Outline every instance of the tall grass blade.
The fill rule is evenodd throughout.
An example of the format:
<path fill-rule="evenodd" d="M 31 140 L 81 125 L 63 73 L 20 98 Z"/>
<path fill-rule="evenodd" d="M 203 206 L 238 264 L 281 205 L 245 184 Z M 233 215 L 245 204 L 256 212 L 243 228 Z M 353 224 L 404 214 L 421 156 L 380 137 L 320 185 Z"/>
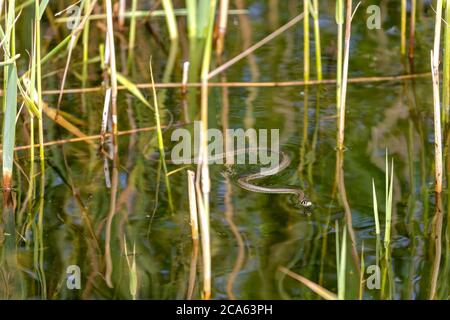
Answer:
<path fill-rule="evenodd" d="M 124 252 L 126 259 L 128 267 L 130 280 L 129 281 L 129 291 L 131 295 L 133 300 L 136 300 L 137 294 L 138 281 L 136 263 L 136 247 L 134 243 L 133 247 L 133 251 L 131 254 L 132 257 L 131 260 L 128 253 L 126 236 L 124 234 Z"/>
<path fill-rule="evenodd" d="M 18 82 L 17 69 L 15 63 L 11 65 L 7 64 L 4 67 L 4 86 L 5 96 L 3 109 L 5 113 L 3 121 L 3 136 L 2 169 L 3 179 L 4 205 L 9 205 L 11 198 L 12 179 L 14 159 L 14 152 L 16 128 L 17 102 L 17 86 Z M 11 57 L 15 57 L 15 29 L 14 25 L 15 19 L 15 1 L 9 1 L 6 22 L 6 33 L 3 45 L 4 50 L 7 56 Z"/>
<path fill-rule="evenodd" d="M 4 191 L 10 190 L 12 186 L 12 178 L 14 153 L 16 126 L 17 104 L 17 85 L 18 79 L 16 65 L 11 65 L 13 66 L 6 67 L 7 75 L 6 87 L 5 108 L 5 113 L 3 127 L 3 154 L 2 152 L 3 160 L 3 185 Z"/>
<path fill-rule="evenodd" d="M 378 212 L 378 205 L 376 191 L 374 179 L 372 179 L 372 184 L 373 202 L 373 206 L 374 216 L 376 231 L 376 235 L 380 235 L 379 215 Z"/>
<path fill-rule="evenodd" d="M 360 270 L 361 268 L 359 283 L 360 283 L 359 290 L 359 300 L 363 300 L 364 292 L 364 286 L 365 282 L 364 275 L 365 266 L 364 255 L 364 242 L 362 243 L 361 254 L 361 263 Z"/>
<path fill-rule="evenodd" d="M 42 0 L 42 1 L 39 6 L 39 20 L 43 18 L 42 17 L 45 12 L 47 6 L 49 2 L 49 0 Z"/>
<path fill-rule="evenodd" d="M 342 245 L 341 243 L 340 262 L 339 270 L 338 283 L 338 296 L 339 300 L 343 300 L 345 299 L 346 287 L 346 266 L 347 244 L 347 233 L 346 228 L 343 228 Z"/>
<path fill-rule="evenodd" d="M 389 176 L 389 166 L 385 169 L 388 173 L 388 189 L 386 190 L 388 197 L 387 196 L 386 209 L 385 234 L 385 240 L 384 238 L 385 244 L 386 250 L 387 250 L 390 242 L 391 228 L 392 219 L 393 207 L 393 171 L 394 169 L 393 158 L 392 161 L 390 172 L 390 179 Z"/>
<path fill-rule="evenodd" d="M 171 40 L 175 40 L 178 39 L 178 34 L 176 18 L 174 12 L 172 1 L 173 0 L 162 0 L 162 4 L 165 12 L 167 14 L 165 15 L 167 26 L 168 26 L 169 34 Z"/>
<path fill-rule="evenodd" d="M 189 39 L 193 39 L 197 37 L 197 0 L 186 0 L 187 14 L 188 29 Z"/>
<path fill-rule="evenodd" d="M 117 81 L 122 85 L 133 95 L 138 99 L 144 104 L 152 110 L 154 110 L 154 109 L 151 105 L 146 99 L 137 86 L 123 75 L 117 72 Z"/>

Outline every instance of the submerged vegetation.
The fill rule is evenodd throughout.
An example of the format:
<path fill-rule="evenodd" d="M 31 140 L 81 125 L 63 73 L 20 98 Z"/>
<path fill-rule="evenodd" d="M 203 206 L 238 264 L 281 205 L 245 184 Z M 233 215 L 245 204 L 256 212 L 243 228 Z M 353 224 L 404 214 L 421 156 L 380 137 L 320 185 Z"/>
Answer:
<path fill-rule="evenodd" d="M 450 174 L 450 1 L 403 0 L 396 3 L 381 0 L 368 4 L 350 0 L 329 2 L 314 0 L 170 0 L 154 1 L 122 0 L 38 1 L 0 0 L 0 41 L 3 84 L 1 121 L 2 185 L 3 198 L 0 222 L 0 299 L 217 299 L 448 299 L 450 294 L 450 206 L 448 185 Z M 256 169 L 250 165 L 212 165 L 210 152 L 211 128 L 225 132 L 231 128 L 280 130 L 280 144 L 289 159 L 277 175 L 268 174 L 259 185 L 241 189 L 238 183 Z M 179 127 L 195 132 L 194 123 L 200 123 L 200 137 L 195 143 L 195 164 L 176 165 L 169 159 L 176 140 L 172 134 Z M 311 200 L 313 209 L 300 206 L 289 195 L 294 190 Z M 224 138 L 225 154 L 235 141 Z M 271 186 L 295 186 L 275 191 Z M 69 277 L 67 270 L 80 270 Z"/>

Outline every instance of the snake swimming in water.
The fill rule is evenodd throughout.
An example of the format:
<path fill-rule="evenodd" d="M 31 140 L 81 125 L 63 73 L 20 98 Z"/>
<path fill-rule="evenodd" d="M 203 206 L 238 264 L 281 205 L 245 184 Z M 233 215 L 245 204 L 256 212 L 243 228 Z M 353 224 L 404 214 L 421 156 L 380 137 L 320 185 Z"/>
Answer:
<path fill-rule="evenodd" d="M 280 188 L 260 186 L 250 183 L 253 181 L 277 174 L 289 166 L 291 162 L 290 157 L 282 151 L 278 151 L 266 148 L 244 148 L 215 155 L 207 159 L 211 162 L 225 159 L 230 155 L 234 156 L 239 154 L 243 154 L 251 152 L 270 151 L 271 154 L 276 153 L 281 159 L 277 165 L 272 168 L 264 169 L 264 172 L 259 172 L 247 175 L 241 176 L 237 178 L 237 184 L 244 189 L 252 192 L 272 194 L 291 194 L 295 196 L 299 204 L 304 207 L 311 207 L 312 203 L 307 199 L 303 191 L 297 188 Z M 171 119 L 170 124 L 163 130 L 166 130 L 172 126 L 173 122 L 173 115 L 170 113 Z M 194 158 L 192 159 L 187 159 L 187 163 L 193 163 L 199 158 Z M 151 156 L 150 158 L 157 159 Z"/>
<path fill-rule="evenodd" d="M 250 183 L 253 181 L 277 174 L 289 166 L 291 162 L 290 156 L 281 151 L 276 151 L 272 149 L 258 148 L 239 149 L 231 152 L 215 155 L 209 159 L 210 162 L 224 159 L 228 156 L 251 152 L 255 152 L 263 150 L 269 151 L 272 153 L 276 153 L 281 157 L 281 161 L 277 165 L 272 168 L 264 169 L 264 172 L 260 172 L 238 177 L 237 182 L 240 187 L 246 190 L 259 193 L 278 194 L 292 194 L 296 196 L 299 204 L 305 207 L 309 207 L 313 204 L 308 200 L 307 200 L 303 191 L 296 188 L 277 188 L 260 186 Z"/>

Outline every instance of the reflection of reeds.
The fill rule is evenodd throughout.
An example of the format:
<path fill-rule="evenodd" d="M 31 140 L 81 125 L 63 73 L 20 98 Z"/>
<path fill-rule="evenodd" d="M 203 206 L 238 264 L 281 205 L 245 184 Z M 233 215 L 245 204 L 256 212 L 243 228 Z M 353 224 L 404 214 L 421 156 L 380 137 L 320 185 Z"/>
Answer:
<path fill-rule="evenodd" d="M 171 189 L 168 174 L 167 166 L 165 160 L 165 154 L 164 145 L 161 126 L 160 119 L 159 109 L 158 104 L 158 100 L 155 87 L 153 86 L 152 90 L 153 94 L 154 110 L 155 114 L 155 118 L 157 129 L 158 146 L 159 148 L 160 156 L 164 173 L 164 177 L 167 191 L 169 206 L 172 213 L 174 210 Z M 151 60 L 150 62 L 150 70 L 151 82 L 154 83 L 153 70 Z"/>
<path fill-rule="evenodd" d="M 210 299 L 211 295 L 211 259 L 210 236 L 210 232 L 209 217 L 205 208 L 205 202 L 203 198 L 203 192 L 201 189 L 200 182 L 197 177 L 195 185 L 197 204 L 198 216 L 201 235 L 201 240 L 203 267 L 203 284 L 202 297 L 206 300 Z"/>
<path fill-rule="evenodd" d="M 193 245 L 192 253 L 190 269 L 189 282 L 187 294 L 187 298 L 188 300 L 192 299 L 195 285 L 197 263 L 199 247 L 198 218 L 197 201 L 196 197 L 195 184 L 195 173 L 190 170 L 187 171 L 188 179 L 188 188 L 190 220 L 192 243 L 193 241 L 192 247 Z"/>
<path fill-rule="evenodd" d="M 437 297 L 438 281 L 440 269 L 441 260 L 442 252 L 442 237 L 443 217 L 443 213 L 442 198 L 440 193 L 436 193 L 436 202 L 435 215 L 433 219 L 432 235 L 430 239 L 435 239 L 433 244 L 434 248 L 434 259 L 433 264 L 431 270 L 431 281 L 430 279 L 431 286 L 430 288 L 429 299 L 436 299 Z M 443 296 L 442 299 L 446 299 L 449 297 Z"/>
<path fill-rule="evenodd" d="M 336 222 L 336 248 L 337 274 L 337 278 L 338 296 L 339 300 L 344 300 L 346 291 L 346 273 L 347 247 L 347 232 L 345 228 L 343 228 L 343 234 L 341 244 L 339 241 L 339 225 L 337 220 Z"/>

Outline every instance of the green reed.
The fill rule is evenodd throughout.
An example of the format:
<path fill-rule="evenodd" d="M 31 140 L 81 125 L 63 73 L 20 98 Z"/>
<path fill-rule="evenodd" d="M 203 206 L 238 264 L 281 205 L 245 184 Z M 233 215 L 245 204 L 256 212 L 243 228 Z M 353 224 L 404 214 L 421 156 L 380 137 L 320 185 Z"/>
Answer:
<path fill-rule="evenodd" d="M 129 67 L 133 62 L 134 56 L 134 50 L 136 39 L 136 18 L 134 15 L 131 17 L 129 29 L 128 46 L 129 50 L 128 55 L 128 63 Z M 132 0 L 131 11 L 132 14 L 136 12 L 137 8 L 137 0 Z"/>
<path fill-rule="evenodd" d="M 379 216 L 378 209 L 377 197 L 376 193 L 376 189 L 374 179 L 372 179 L 372 185 L 373 203 L 374 219 L 375 223 L 376 235 L 379 236 L 380 234 Z"/>
<path fill-rule="evenodd" d="M 304 26 L 303 35 L 303 45 L 304 53 L 303 57 L 304 65 L 304 81 L 309 81 L 310 77 L 310 60 L 309 29 L 309 16 L 310 12 L 309 5 L 310 0 L 304 0 L 303 3 L 304 9 L 303 28 Z"/>
<path fill-rule="evenodd" d="M 349 63 L 350 48 L 351 26 L 352 19 L 353 13 L 352 4 L 352 0 L 347 0 L 346 8 L 345 31 L 345 39 L 344 54 L 342 64 L 342 79 L 340 84 L 341 86 L 339 90 L 340 96 L 339 98 L 340 100 L 338 111 L 339 122 L 338 127 L 338 138 L 337 145 L 338 149 L 343 150 L 344 148 L 345 119 L 346 108 L 347 88 L 348 71 Z M 339 60 L 338 64 L 342 63 Z M 343 20 L 339 20 L 340 23 Z M 339 88 L 339 82 L 338 85 Z"/>
<path fill-rule="evenodd" d="M 132 253 L 130 253 L 131 257 L 132 258 L 129 257 L 127 245 L 126 235 L 124 235 L 124 253 L 126 260 L 129 272 L 129 291 L 131 295 L 133 300 L 136 300 L 137 296 L 138 282 L 138 277 L 136 263 L 136 246 L 134 243 Z"/>
<path fill-rule="evenodd" d="M 393 209 L 393 179 L 394 167 L 393 158 L 391 161 L 391 167 L 389 171 L 388 153 L 386 151 L 386 160 L 385 183 L 385 195 L 386 199 L 385 206 L 386 213 L 385 220 L 385 232 L 384 241 L 386 249 L 389 247 L 391 235 L 391 229 Z"/>
<path fill-rule="evenodd" d="M 89 40 L 90 26 L 90 22 L 86 20 L 83 30 L 82 40 L 83 46 L 83 58 L 82 79 L 82 87 L 86 87 L 88 75 L 88 71 L 89 51 Z M 84 5 L 84 11 L 85 15 L 89 15 L 89 9 L 91 5 L 91 1 L 89 0 L 85 0 Z"/>
<path fill-rule="evenodd" d="M 4 87 L 5 97 L 3 107 L 5 115 L 3 121 L 3 151 L 2 155 L 3 159 L 2 165 L 3 179 L 3 188 L 4 193 L 7 197 L 8 203 L 12 184 L 13 166 L 16 126 L 17 104 L 17 82 L 18 84 L 17 68 L 14 61 L 10 64 L 4 64 Z M 8 59 L 15 56 L 15 1 L 9 1 L 6 16 L 6 28 L 5 33 L 3 36 L 3 47 Z"/>
<path fill-rule="evenodd" d="M 376 265 L 379 266 L 380 259 L 380 255 L 384 253 L 384 257 L 382 265 L 381 293 L 381 299 L 391 298 L 393 294 L 393 289 L 394 283 L 392 278 L 393 274 L 391 266 L 391 250 L 390 246 L 393 210 L 393 199 L 394 163 L 392 158 L 390 167 L 389 164 L 389 159 L 388 150 L 386 150 L 385 167 L 385 180 L 384 184 L 385 188 L 385 215 L 384 238 L 384 252 L 382 249 L 380 242 L 380 234 L 381 234 L 379 222 L 378 201 L 377 203 L 376 188 L 374 179 L 372 179 L 373 208 L 376 233 Z M 386 286 L 389 285 L 389 291 L 386 297 Z"/>
<path fill-rule="evenodd" d="M 401 31 L 400 29 L 401 37 L 401 54 L 402 56 L 406 55 L 406 25 L 407 15 L 406 0 L 401 0 Z"/>
<path fill-rule="evenodd" d="M 346 272 L 347 272 L 346 268 L 347 246 L 347 231 L 345 227 L 343 228 L 342 243 L 339 242 L 339 224 L 336 219 L 335 229 L 336 233 L 336 248 L 337 276 L 338 298 L 340 300 L 344 300 L 346 291 Z"/>
<path fill-rule="evenodd" d="M 172 213 L 174 210 L 171 189 L 168 174 L 167 166 L 165 160 L 165 154 L 164 145 L 161 126 L 160 119 L 160 114 L 159 112 L 158 101 L 153 74 L 152 64 L 150 60 L 149 66 L 152 86 L 153 99 L 154 105 L 155 119 L 157 127 L 157 131 L 158 143 L 162 165 L 164 173 L 165 182 L 167 190 L 168 200 L 169 206 Z"/>
<path fill-rule="evenodd" d="M 173 5 L 171 0 L 162 0 L 162 3 L 165 13 L 166 22 L 168 27 L 170 38 L 171 40 L 175 40 L 178 39 L 178 32 L 176 20 L 174 12 Z"/>
<path fill-rule="evenodd" d="M 409 49 L 409 57 L 410 61 L 413 61 L 414 55 L 414 44 L 415 38 L 416 20 L 416 16 L 417 4 L 416 0 L 412 0 L 411 3 L 410 23 L 410 30 Z"/>
<path fill-rule="evenodd" d="M 315 46 L 316 64 L 316 68 L 317 78 L 320 82 L 323 78 L 322 71 L 321 50 L 320 24 L 319 21 L 319 5 L 318 0 L 314 0 L 313 5 L 312 12 L 314 23 L 314 30 Z"/>
<path fill-rule="evenodd" d="M 344 13 L 344 9 L 343 0 L 336 0 L 336 13 L 335 17 L 336 19 L 336 23 L 338 27 L 337 36 L 337 72 L 336 76 L 337 80 L 336 95 L 336 107 L 339 114 L 341 102 L 342 79 L 343 47 L 343 35 Z"/>
<path fill-rule="evenodd" d="M 443 67 L 443 76 L 442 99 L 442 120 L 444 124 L 448 124 L 449 120 L 450 108 L 450 27 L 448 23 L 450 20 L 450 2 L 447 0 L 445 2 L 445 20 L 447 22 L 444 26 L 444 44 Z"/>
<path fill-rule="evenodd" d="M 358 298 L 359 300 L 363 300 L 364 292 L 364 286 L 365 282 L 364 275 L 365 266 L 364 255 L 364 240 L 362 243 L 361 250 L 360 262 L 361 261 L 360 267 L 361 273 L 360 271 L 359 288 L 359 294 Z"/>
<path fill-rule="evenodd" d="M 210 188 L 210 179 L 208 161 L 208 136 L 207 132 L 208 128 L 208 114 L 209 112 L 208 97 L 209 92 L 208 87 L 208 78 L 210 67 L 212 51 L 213 30 L 215 18 L 217 0 L 211 0 L 208 7 L 206 1 L 201 1 L 200 4 L 203 8 L 199 10 L 208 12 L 206 23 L 204 18 L 200 21 L 199 28 L 202 34 L 206 34 L 201 71 L 201 106 L 200 115 L 202 126 L 201 124 L 200 158 L 199 167 L 201 174 L 197 178 L 201 186 L 203 206 L 199 206 L 204 212 L 201 226 L 202 238 L 202 246 L 204 258 L 204 281 L 203 298 L 207 300 L 211 297 L 211 260 L 210 245 L 209 241 L 210 237 L 210 206 L 209 202 Z"/>

